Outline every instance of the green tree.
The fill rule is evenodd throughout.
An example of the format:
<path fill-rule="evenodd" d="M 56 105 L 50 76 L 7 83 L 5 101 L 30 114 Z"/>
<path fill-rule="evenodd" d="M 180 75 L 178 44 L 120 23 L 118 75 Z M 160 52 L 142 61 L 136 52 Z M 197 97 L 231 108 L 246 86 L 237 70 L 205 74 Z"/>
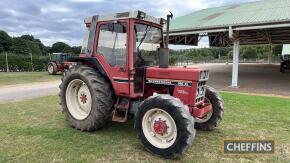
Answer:
<path fill-rule="evenodd" d="M 34 39 L 35 41 L 34 36 L 30 35 L 23 35 L 19 37 L 25 40 L 34 41 Z"/>
<path fill-rule="evenodd" d="M 252 47 L 246 46 L 241 50 L 242 52 L 242 57 L 245 58 L 256 58 L 257 56 L 257 51 L 255 47 Z"/>
<path fill-rule="evenodd" d="M 0 51 L 9 51 L 11 47 L 12 43 L 12 39 L 11 38 L 5 31 L 0 31 Z"/>
<path fill-rule="evenodd" d="M 13 52 L 14 53 L 16 54 L 29 55 L 31 51 L 25 39 L 19 38 L 21 37 L 15 37 L 17 38 L 13 38 L 13 43 L 11 48 Z"/>
<path fill-rule="evenodd" d="M 71 47 L 72 54 L 79 55 L 81 52 L 81 46 L 75 46 Z"/>
<path fill-rule="evenodd" d="M 30 52 L 34 55 L 46 55 L 47 53 L 46 47 L 45 47 L 39 39 L 35 39 L 34 36 L 30 35 L 23 35 L 19 38 L 24 39 L 27 45 L 30 50 Z"/>
<path fill-rule="evenodd" d="M 50 49 L 50 53 L 66 53 L 71 52 L 71 47 L 67 44 L 63 42 L 56 42 L 58 43 L 54 43 Z"/>

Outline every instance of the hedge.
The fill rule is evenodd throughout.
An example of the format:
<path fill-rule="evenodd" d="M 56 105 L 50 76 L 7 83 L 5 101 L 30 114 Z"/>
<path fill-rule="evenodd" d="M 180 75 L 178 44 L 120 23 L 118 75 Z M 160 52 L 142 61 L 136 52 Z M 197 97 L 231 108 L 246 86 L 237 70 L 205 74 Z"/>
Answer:
<path fill-rule="evenodd" d="M 28 71 L 32 71 L 31 59 L 30 56 L 24 55 L 8 54 L 7 57 L 8 55 L 9 70 L 12 72 L 19 72 Z M 47 56 L 33 56 L 33 65 L 34 71 L 46 71 L 47 65 L 47 64 L 49 61 L 49 57 Z M 4 54 L 0 54 L 0 72 L 2 72 L 6 71 L 6 59 Z"/>

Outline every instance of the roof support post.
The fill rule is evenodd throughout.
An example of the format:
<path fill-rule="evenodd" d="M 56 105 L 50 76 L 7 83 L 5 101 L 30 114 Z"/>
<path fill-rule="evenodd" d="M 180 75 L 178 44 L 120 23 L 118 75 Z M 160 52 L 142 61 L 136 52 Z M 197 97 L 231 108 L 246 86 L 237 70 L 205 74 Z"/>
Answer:
<path fill-rule="evenodd" d="M 272 52 L 273 54 L 272 44 L 270 42 L 269 47 L 270 45 L 270 50 L 268 54 L 268 64 L 271 64 L 272 62 Z"/>
<path fill-rule="evenodd" d="M 239 39 L 234 39 L 233 42 L 233 58 L 232 73 L 232 83 L 231 87 L 238 87 L 238 76 L 239 60 L 239 48 L 240 46 Z"/>

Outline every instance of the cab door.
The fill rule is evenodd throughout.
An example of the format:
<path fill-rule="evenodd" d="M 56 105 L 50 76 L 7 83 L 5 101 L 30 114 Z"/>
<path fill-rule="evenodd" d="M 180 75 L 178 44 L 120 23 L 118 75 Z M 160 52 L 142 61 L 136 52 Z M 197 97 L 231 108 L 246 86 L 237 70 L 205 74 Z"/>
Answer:
<path fill-rule="evenodd" d="M 96 46 L 94 57 L 99 61 L 106 72 L 114 88 L 116 95 L 123 96 L 129 96 L 129 84 L 130 80 L 129 79 L 128 58 L 128 53 L 129 49 L 128 47 L 129 29 L 128 20 L 109 22 L 101 22 L 97 24 L 97 30 L 95 48 Z"/>

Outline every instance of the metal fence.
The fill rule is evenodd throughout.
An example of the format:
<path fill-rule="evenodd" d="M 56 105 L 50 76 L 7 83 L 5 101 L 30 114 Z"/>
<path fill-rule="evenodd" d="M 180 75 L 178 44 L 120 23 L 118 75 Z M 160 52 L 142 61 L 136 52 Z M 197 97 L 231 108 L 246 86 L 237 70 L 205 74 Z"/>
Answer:
<path fill-rule="evenodd" d="M 222 57 L 218 59 L 208 58 L 188 58 L 184 56 L 179 56 L 181 57 L 177 57 L 176 61 L 173 63 L 172 64 L 172 65 L 177 66 L 191 65 L 196 64 L 215 63 L 232 63 L 232 58 L 230 58 Z M 264 64 L 269 63 L 268 58 L 240 58 L 239 61 L 239 63 L 266 63 Z M 272 57 L 270 63 L 275 64 L 277 64 L 281 62 L 281 61 L 280 57 Z"/>

